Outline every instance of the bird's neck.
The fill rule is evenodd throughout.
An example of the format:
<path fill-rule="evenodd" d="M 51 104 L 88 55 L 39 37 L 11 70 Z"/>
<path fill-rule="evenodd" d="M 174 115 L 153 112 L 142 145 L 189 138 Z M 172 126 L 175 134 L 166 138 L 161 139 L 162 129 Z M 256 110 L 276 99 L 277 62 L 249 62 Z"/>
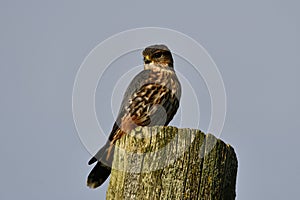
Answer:
<path fill-rule="evenodd" d="M 171 65 L 170 67 L 170 64 L 158 64 L 151 63 L 147 64 L 144 64 L 144 69 L 147 70 L 151 70 L 155 72 L 174 72 L 173 66 Z"/>

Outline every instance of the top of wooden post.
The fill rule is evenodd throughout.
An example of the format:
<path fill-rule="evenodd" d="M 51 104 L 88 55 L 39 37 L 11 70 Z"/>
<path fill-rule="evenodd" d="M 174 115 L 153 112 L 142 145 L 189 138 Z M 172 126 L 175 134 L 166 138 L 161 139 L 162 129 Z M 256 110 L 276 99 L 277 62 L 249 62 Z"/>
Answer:
<path fill-rule="evenodd" d="M 193 199 L 235 199 L 235 188 L 237 169 L 237 159 L 233 148 L 210 134 L 206 135 L 199 130 L 191 129 L 179 129 L 170 126 L 166 127 L 158 127 L 138 127 L 133 131 L 117 141 L 109 186 L 107 193 L 107 199 Z"/>

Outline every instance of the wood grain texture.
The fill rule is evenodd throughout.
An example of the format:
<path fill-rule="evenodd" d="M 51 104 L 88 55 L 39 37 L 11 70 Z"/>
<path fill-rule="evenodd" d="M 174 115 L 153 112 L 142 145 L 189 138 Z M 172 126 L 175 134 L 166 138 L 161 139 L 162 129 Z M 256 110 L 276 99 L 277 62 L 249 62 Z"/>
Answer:
<path fill-rule="evenodd" d="M 109 186 L 106 199 L 110 200 L 121 199 L 136 199 L 140 200 L 153 199 L 173 199 L 177 200 L 182 199 L 235 199 L 235 189 L 237 169 L 237 159 L 233 148 L 210 134 L 206 135 L 199 130 L 191 129 L 179 129 L 170 126 L 166 127 L 138 127 L 129 134 L 117 141 Z"/>

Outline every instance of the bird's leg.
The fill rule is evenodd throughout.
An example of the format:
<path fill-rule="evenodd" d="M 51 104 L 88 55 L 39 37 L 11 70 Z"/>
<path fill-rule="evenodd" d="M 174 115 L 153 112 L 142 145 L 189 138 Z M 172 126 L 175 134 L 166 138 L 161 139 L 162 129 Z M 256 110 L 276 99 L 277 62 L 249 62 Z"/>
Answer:
<path fill-rule="evenodd" d="M 115 135 L 114 135 L 112 140 L 108 149 L 108 154 L 107 152 L 106 160 L 108 160 L 110 156 L 111 150 L 112 152 L 113 145 L 115 145 L 115 142 L 119 139 L 124 135 L 128 133 L 136 127 L 137 127 L 136 123 L 135 123 L 130 115 L 126 115 L 122 118 L 121 123 L 121 128 L 116 131 Z"/>

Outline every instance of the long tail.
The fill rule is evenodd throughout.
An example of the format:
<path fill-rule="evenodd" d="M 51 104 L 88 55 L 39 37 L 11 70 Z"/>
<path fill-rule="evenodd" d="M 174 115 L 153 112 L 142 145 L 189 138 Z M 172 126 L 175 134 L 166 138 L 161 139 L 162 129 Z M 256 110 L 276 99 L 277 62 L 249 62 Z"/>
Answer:
<path fill-rule="evenodd" d="M 102 147 L 99 151 L 88 163 L 90 165 L 94 163 L 94 162 L 98 162 L 97 163 L 92 170 L 88 176 L 87 181 L 87 186 L 91 188 L 96 188 L 102 185 L 109 176 L 111 172 L 111 166 L 113 158 L 113 154 L 114 148 L 113 148 L 111 153 L 110 151 L 110 156 L 107 156 L 109 147 L 110 146 L 108 142 L 104 147 Z"/>

